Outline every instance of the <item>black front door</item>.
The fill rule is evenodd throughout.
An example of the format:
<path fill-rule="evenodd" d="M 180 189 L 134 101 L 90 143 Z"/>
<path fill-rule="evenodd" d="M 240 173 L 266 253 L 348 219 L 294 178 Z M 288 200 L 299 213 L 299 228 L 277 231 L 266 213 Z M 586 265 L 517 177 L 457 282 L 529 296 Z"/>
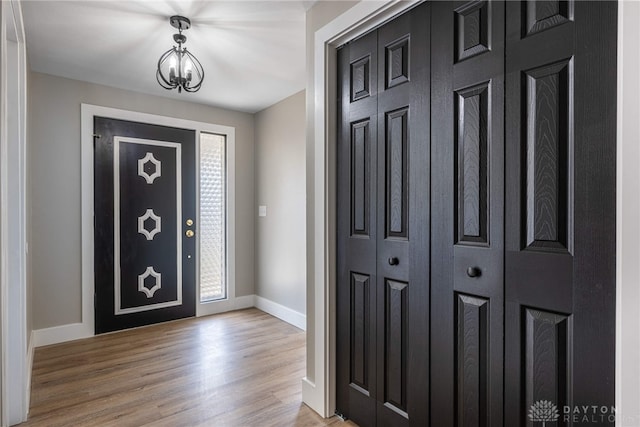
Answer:
<path fill-rule="evenodd" d="M 96 334 L 186 317 L 195 316 L 195 131 L 106 118 L 96 117 L 94 121 L 94 194 L 95 236 L 95 324 Z"/>

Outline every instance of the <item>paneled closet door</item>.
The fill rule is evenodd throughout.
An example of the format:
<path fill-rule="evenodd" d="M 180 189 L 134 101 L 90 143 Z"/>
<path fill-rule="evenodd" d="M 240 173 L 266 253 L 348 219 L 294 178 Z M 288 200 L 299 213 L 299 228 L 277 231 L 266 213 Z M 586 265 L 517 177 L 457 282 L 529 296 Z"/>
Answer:
<path fill-rule="evenodd" d="M 565 407 L 613 408 L 614 402 L 615 349 L 615 248 L 616 2 L 533 1 L 515 2 L 430 2 L 342 48 L 339 53 L 340 100 L 338 155 L 337 410 L 361 425 L 501 426 L 568 425 L 581 423 L 564 415 Z M 612 425 L 609 417 L 597 425 Z"/>
<path fill-rule="evenodd" d="M 342 48 L 338 54 L 341 108 L 337 153 L 338 172 L 337 203 L 337 386 L 336 394 L 337 411 L 362 425 L 375 425 L 377 389 L 376 361 L 377 261 L 377 135 L 377 32 L 373 32 Z"/>
<path fill-rule="evenodd" d="M 616 42 L 617 2 L 546 1 L 542 2 L 507 2 L 506 79 L 506 190 L 505 321 L 505 425 L 539 425 L 538 421 L 549 421 L 548 425 L 567 425 L 574 420 L 564 414 L 565 407 L 593 406 L 611 408 L 614 404 L 615 348 L 615 266 Z M 531 417 L 543 404 L 558 409 L 558 418 Z M 614 425 L 606 416 L 596 423 L 601 426 Z"/>
<path fill-rule="evenodd" d="M 432 51 L 432 236 L 432 281 L 431 344 L 432 348 L 431 373 L 432 405 L 431 426 L 501 426 L 503 417 L 503 272 L 504 144 L 503 131 L 504 77 L 504 2 L 433 2 Z"/>
<path fill-rule="evenodd" d="M 362 426 L 418 426 L 428 424 L 428 413 L 429 211 L 429 44 L 430 4 L 424 4 L 342 48 L 339 53 L 341 113 L 339 118 L 338 165 L 338 237 L 337 312 L 338 329 L 337 356 L 337 410 Z"/>
<path fill-rule="evenodd" d="M 432 425 L 503 425 L 513 426 L 532 425 L 542 421 L 568 425 L 563 407 L 581 405 L 613 406 L 615 258 L 615 2 L 530 2 L 505 2 L 438 2 L 433 5 L 432 68 L 432 295 L 431 343 L 432 349 L 431 374 L 432 400 Z M 558 417 L 543 419 L 539 406 L 543 404 L 559 410 Z M 501 390 L 504 374 L 504 398 Z"/>

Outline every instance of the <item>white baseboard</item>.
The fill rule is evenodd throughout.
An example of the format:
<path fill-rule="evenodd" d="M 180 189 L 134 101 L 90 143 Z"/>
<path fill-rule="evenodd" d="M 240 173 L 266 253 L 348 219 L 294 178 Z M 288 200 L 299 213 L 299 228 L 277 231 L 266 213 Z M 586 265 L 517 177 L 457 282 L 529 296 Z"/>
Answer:
<path fill-rule="evenodd" d="M 94 331 L 89 328 L 85 323 L 75 323 L 37 330 L 33 330 L 33 339 L 34 347 L 38 347 L 66 342 L 91 337 L 95 335 Z M 198 307 L 197 316 L 202 316 L 247 308 L 254 307 L 254 295 L 236 297 L 233 299 L 207 304 L 204 308 Z"/>
<path fill-rule="evenodd" d="M 306 316 L 289 308 L 264 298 L 256 295 L 246 295 L 227 300 L 214 302 L 197 306 L 197 317 L 203 316 L 248 308 L 255 307 L 303 330 L 306 330 Z M 34 348 L 54 344 L 95 336 L 93 331 L 86 324 L 80 323 L 70 324 L 32 331 L 32 334 L 29 345 Z"/>
<path fill-rule="evenodd" d="M 280 304 L 279 304 L 257 295 L 255 297 L 255 307 L 284 321 L 303 330 L 306 330 L 306 317 L 305 315 Z"/>
<path fill-rule="evenodd" d="M 70 341 L 94 336 L 94 331 L 89 329 L 84 323 L 75 323 L 37 330 L 33 330 L 33 335 L 34 347 L 38 347 Z"/>

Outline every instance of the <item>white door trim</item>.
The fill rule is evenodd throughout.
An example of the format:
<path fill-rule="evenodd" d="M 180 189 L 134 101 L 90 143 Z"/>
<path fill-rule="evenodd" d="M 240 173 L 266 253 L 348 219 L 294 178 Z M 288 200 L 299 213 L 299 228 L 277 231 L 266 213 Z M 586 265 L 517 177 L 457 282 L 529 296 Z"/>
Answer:
<path fill-rule="evenodd" d="M 0 425 L 13 425 L 25 420 L 28 412 L 30 386 L 29 382 L 30 366 L 27 329 L 27 246 L 26 185 L 26 128 L 27 112 L 26 105 L 27 75 L 25 37 L 20 0 L 2 1 L 0 7 L 0 80 L 0 196 L 0 314 L 1 336 L 0 345 L 1 373 Z"/>
<path fill-rule="evenodd" d="M 307 293 L 308 305 L 315 308 L 307 319 L 307 340 L 313 353 L 308 359 L 306 376 L 303 380 L 303 401 L 324 417 L 335 414 L 335 284 L 333 275 L 335 268 L 335 152 L 335 130 L 336 48 L 417 3 L 415 2 L 388 1 L 384 2 L 362 1 L 315 32 L 314 40 L 313 87 L 314 101 L 307 110 L 308 146 L 313 148 L 313 175 L 307 177 L 313 181 L 312 205 L 313 221 L 306 232 L 312 244 L 309 248 L 309 268 L 312 273 Z M 618 2 L 618 108 L 617 227 L 616 238 L 618 243 L 617 260 L 618 264 L 616 294 L 617 299 L 616 374 L 616 404 L 622 417 L 617 417 L 616 426 L 623 426 L 623 417 L 633 417 L 631 426 L 640 423 L 640 310 L 640 292 L 637 287 L 640 274 L 640 229 L 637 224 L 640 213 L 640 173 L 637 166 L 640 159 L 637 136 L 640 132 L 640 84 L 623 88 L 623 83 L 628 84 L 640 73 L 640 61 L 637 56 L 640 28 L 632 23 L 640 20 L 640 5 L 630 1 Z M 624 75 L 634 76 L 623 81 Z"/>
<path fill-rule="evenodd" d="M 636 77 L 640 74 L 640 58 L 637 53 L 640 39 L 640 27 L 636 24 L 640 18 L 640 3 L 633 1 L 619 1 L 618 6 L 617 122 L 617 176 L 616 237 L 617 242 L 616 323 L 616 408 L 619 415 L 616 419 L 616 426 L 640 425 L 640 309 L 640 287 L 638 286 L 640 274 L 640 228 L 638 221 L 640 217 L 640 146 L 637 139 L 640 134 L 640 85 Z"/>
<path fill-rule="evenodd" d="M 94 276 L 94 193 L 93 124 L 94 116 L 98 116 L 187 129 L 196 130 L 196 153 L 199 152 L 199 137 L 201 132 L 215 133 L 225 135 L 227 139 L 227 259 L 229 296 L 235 295 L 235 127 L 188 120 L 86 104 L 81 104 L 81 164 L 82 258 L 82 323 L 36 331 L 36 346 L 94 336 L 94 293 L 95 289 Z M 196 290 L 196 312 L 198 316 L 210 314 L 199 302 L 199 292 Z M 196 274 L 196 285 L 198 290 L 199 281 L 198 274 Z"/>

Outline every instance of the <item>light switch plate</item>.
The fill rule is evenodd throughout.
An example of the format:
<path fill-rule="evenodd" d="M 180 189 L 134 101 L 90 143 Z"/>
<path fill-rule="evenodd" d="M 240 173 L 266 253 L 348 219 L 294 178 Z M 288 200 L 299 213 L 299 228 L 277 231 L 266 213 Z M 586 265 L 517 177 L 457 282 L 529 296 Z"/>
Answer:
<path fill-rule="evenodd" d="M 259 208 L 258 213 L 259 217 L 266 217 L 267 215 L 267 206 L 265 205 L 260 205 Z"/>

